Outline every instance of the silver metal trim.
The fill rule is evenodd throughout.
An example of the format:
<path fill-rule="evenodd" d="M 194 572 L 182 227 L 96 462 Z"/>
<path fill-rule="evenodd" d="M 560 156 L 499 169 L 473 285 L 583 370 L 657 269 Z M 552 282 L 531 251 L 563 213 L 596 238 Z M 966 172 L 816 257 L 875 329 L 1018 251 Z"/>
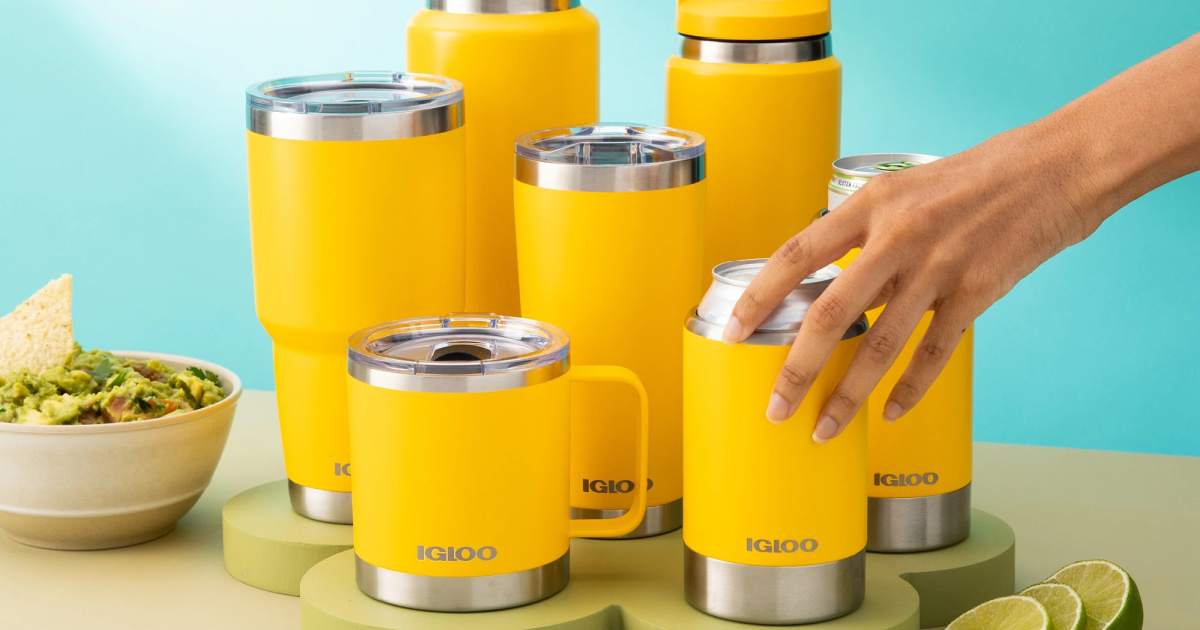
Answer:
<path fill-rule="evenodd" d="M 795 340 L 799 331 L 756 331 L 740 343 L 751 345 L 780 346 L 790 346 Z M 685 327 L 688 331 L 708 339 L 716 341 L 722 341 L 723 326 L 701 319 L 693 308 L 685 320 Z M 869 328 L 869 321 L 864 313 L 843 335 L 842 340 L 852 339 L 866 333 Z"/>
<path fill-rule="evenodd" d="M 329 491 L 312 488 L 297 484 L 289 479 L 288 484 L 289 497 L 293 511 L 302 516 L 314 520 L 336 524 L 349 525 L 353 523 L 352 496 L 350 492 Z"/>
<path fill-rule="evenodd" d="M 668 503 L 654 506 L 648 506 L 645 511 L 645 515 L 639 526 L 627 535 L 616 537 L 607 537 L 603 540 L 615 540 L 634 539 L 655 536 L 670 532 L 682 527 L 683 521 L 683 498 Z M 620 517 L 629 511 L 625 509 L 601 509 L 570 507 L 570 514 L 572 519 L 608 519 Z"/>
<path fill-rule="evenodd" d="M 971 516 L 970 483 L 961 489 L 938 495 L 913 498 L 868 498 L 868 537 L 867 550 L 871 552 L 904 553 L 936 550 L 959 543 L 969 537 Z"/>
<path fill-rule="evenodd" d="M 822 622 L 844 616 L 858 609 L 865 598 L 865 550 L 845 559 L 816 565 L 784 567 L 743 565 L 709 558 L 684 545 L 685 597 L 692 606 L 712 616 L 739 622 L 769 625 L 786 625 Z"/>
<path fill-rule="evenodd" d="M 280 139 L 314 141 L 358 141 L 391 140 L 427 136 L 458 129 L 464 125 L 464 105 L 462 101 L 429 108 L 390 113 L 362 114 L 317 114 L 273 111 L 251 107 L 247 107 L 247 130 L 258 134 Z"/>
<path fill-rule="evenodd" d="M 588 192 L 634 192 L 669 189 L 685 186 L 701 181 L 705 178 L 705 155 L 700 155 L 692 158 L 667 162 L 631 165 L 595 166 L 543 162 L 515 156 L 515 176 L 518 181 L 545 189 Z"/>
<path fill-rule="evenodd" d="M 554 12 L 571 9 L 581 6 L 580 0 L 427 0 L 426 5 L 428 9 L 442 12 L 464 14 L 530 14 Z"/>
<path fill-rule="evenodd" d="M 817 37 L 774 41 L 733 41 L 696 38 L 684 36 L 682 42 L 680 56 L 687 59 L 710 63 L 749 64 L 782 64 L 799 63 L 824 59 L 832 56 L 831 36 L 826 34 Z"/>
<path fill-rule="evenodd" d="M 569 371 L 570 359 L 568 354 L 562 360 L 535 369 L 488 374 L 461 374 L 453 375 L 407 374 L 371 367 L 355 360 L 352 356 L 347 360 L 348 374 L 359 381 L 373 386 L 400 391 L 444 393 L 469 393 L 501 391 L 540 384 L 558 378 Z"/>
<path fill-rule="evenodd" d="M 414 575 L 390 570 L 375 566 L 356 555 L 356 579 L 359 589 L 368 596 L 386 603 L 414 609 L 438 612 L 476 612 L 512 608 L 543 600 L 559 592 L 567 585 L 569 577 L 569 551 L 557 559 L 544 565 L 523 571 L 497 575 L 473 577 L 438 577 Z"/>

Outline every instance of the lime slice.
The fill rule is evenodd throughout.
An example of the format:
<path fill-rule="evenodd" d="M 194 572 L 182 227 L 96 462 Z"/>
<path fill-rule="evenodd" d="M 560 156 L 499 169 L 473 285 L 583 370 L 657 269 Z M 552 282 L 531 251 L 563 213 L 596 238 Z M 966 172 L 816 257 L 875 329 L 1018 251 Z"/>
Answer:
<path fill-rule="evenodd" d="M 968 611 L 953 621 L 945 630 L 1055 630 L 1046 608 L 1035 599 L 1026 596 L 1014 595 L 988 601 Z"/>
<path fill-rule="evenodd" d="M 1143 607 L 1137 587 L 1130 575 L 1113 563 L 1101 560 L 1075 562 L 1061 569 L 1045 581 L 1065 584 L 1074 588 L 1083 601 L 1087 617 L 1086 630 L 1141 630 L 1143 621 Z"/>
<path fill-rule="evenodd" d="M 1054 583 L 1035 584 L 1018 594 L 1037 599 L 1045 607 L 1053 623 L 1055 630 L 1084 630 L 1087 622 L 1084 604 L 1078 593 L 1071 587 L 1064 584 Z"/>

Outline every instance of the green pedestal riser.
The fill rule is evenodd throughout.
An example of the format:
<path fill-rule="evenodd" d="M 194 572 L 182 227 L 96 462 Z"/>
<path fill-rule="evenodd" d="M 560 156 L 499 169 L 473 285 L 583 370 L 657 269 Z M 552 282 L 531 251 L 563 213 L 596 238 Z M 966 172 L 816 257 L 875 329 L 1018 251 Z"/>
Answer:
<path fill-rule="evenodd" d="M 521 608 L 483 613 L 433 613 L 394 607 L 369 598 L 356 588 L 353 551 L 337 554 L 312 567 L 301 583 L 302 625 L 305 630 L 395 630 L 399 629 L 462 630 L 546 629 L 575 630 L 706 630 L 745 628 L 750 626 L 711 617 L 689 606 L 683 594 L 683 545 L 679 531 L 657 537 L 625 541 L 573 540 L 571 550 L 571 573 L 568 588 L 547 600 Z M 974 509 L 971 536 L 967 541 L 946 549 L 920 554 L 867 554 L 866 600 L 861 608 L 847 617 L 806 627 L 845 630 L 909 630 L 945 624 L 964 611 L 985 600 L 1014 592 L 1015 539 L 1012 531 L 1001 519 Z"/>
<path fill-rule="evenodd" d="M 291 508 L 286 481 L 277 481 L 253 488 L 232 498 L 222 509 L 224 555 L 226 568 L 231 576 L 254 587 L 274 592 L 296 596 L 300 594 L 301 579 L 310 568 L 328 558 L 352 547 L 352 527 L 314 521 L 295 514 Z"/>

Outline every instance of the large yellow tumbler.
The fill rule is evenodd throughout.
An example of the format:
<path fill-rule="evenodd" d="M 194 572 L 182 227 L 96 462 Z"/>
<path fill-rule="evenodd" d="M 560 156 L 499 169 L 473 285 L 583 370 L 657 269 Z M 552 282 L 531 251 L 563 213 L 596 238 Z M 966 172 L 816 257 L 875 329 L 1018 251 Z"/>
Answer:
<path fill-rule="evenodd" d="M 547 130 L 525 135 L 517 142 L 515 201 L 522 312 L 527 316 L 554 323 L 570 330 L 580 362 L 626 366 L 642 377 L 650 396 L 651 429 L 649 506 L 645 521 L 630 537 L 655 535 L 678 528 L 682 522 L 681 446 L 681 341 L 678 335 L 679 318 L 700 297 L 704 199 L 704 140 L 697 134 L 672 129 L 620 124 L 598 124 L 590 126 Z M 629 508 L 635 468 L 630 449 L 632 413 L 636 402 L 628 392 L 611 387 L 596 387 L 580 393 L 573 403 L 571 504 L 577 516 L 612 518 Z"/>
<path fill-rule="evenodd" d="M 519 606 L 551 596 L 568 584 L 570 538 L 618 536 L 635 529 L 643 518 L 646 502 L 648 408 L 645 390 L 633 372 L 621 367 L 572 365 L 570 341 L 560 328 L 528 319 L 476 314 L 456 314 L 388 322 L 357 333 L 349 341 L 349 407 L 354 476 L 355 547 L 358 586 L 369 596 L 396 605 L 434 611 L 482 611 Z M 571 399 L 605 382 L 624 388 L 640 402 L 632 411 L 628 440 L 637 488 L 630 512 L 617 519 L 569 519 Z"/>
<path fill-rule="evenodd" d="M 464 155 L 462 85 L 448 78 L 388 72 L 352 72 L 341 74 L 288 78 L 256 84 L 247 89 L 247 143 L 253 268 L 257 314 L 273 341 L 277 394 L 286 468 L 293 509 L 303 516 L 333 523 L 351 523 L 351 472 L 345 393 L 346 339 L 352 332 L 372 323 L 407 316 L 461 309 L 463 301 L 463 185 Z"/>
<path fill-rule="evenodd" d="M 576 0 L 426 0 L 427 9 L 416 12 L 407 27 L 407 66 L 414 71 L 452 77 L 462 82 L 471 100 L 471 124 L 467 127 L 466 208 L 466 310 L 517 315 L 520 309 L 512 205 L 512 143 L 516 137 L 533 130 L 593 121 L 599 118 L 599 22 Z"/>
<path fill-rule="evenodd" d="M 680 53 L 668 59 L 666 74 L 666 125 L 702 133 L 708 143 L 709 189 L 705 246 L 705 271 L 724 261 L 770 256 L 782 243 L 808 225 L 825 205 L 824 193 L 829 163 L 838 157 L 840 132 L 841 66 L 831 50 L 829 0 L 682 0 L 678 6 L 676 28 L 683 37 Z"/>

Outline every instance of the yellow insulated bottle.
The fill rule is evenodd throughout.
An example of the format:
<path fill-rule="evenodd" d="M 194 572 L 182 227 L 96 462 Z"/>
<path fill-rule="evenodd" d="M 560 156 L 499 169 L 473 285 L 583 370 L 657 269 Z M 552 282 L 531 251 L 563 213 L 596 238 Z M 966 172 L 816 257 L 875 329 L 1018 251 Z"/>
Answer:
<path fill-rule="evenodd" d="M 354 537 L 358 585 L 365 594 L 391 604 L 426 610 L 465 612 L 515 607 L 549 597 L 567 585 L 570 537 L 619 537 L 640 524 L 646 505 L 648 407 L 645 389 L 631 371 L 621 367 L 572 365 L 570 340 L 560 328 L 528 319 L 476 314 L 454 314 L 389 322 L 356 333 L 349 341 L 348 377 L 351 444 L 354 464 Z M 625 389 L 639 401 L 630 418 L 629 458 L 636 462 L 631 511 L 617 519 L 569 519 L 571 399 L 603 382 Z"/>
<path fill-rule="evenodd" d="M 645 521 L 630 537 L 649 536 L 676 529 L 682 524 L 681 441 L 681 393 L 679 317 L 697 302 L 700 291 L 704 198 L 704 140 L 696 134 L 679 130 L 623 124 L 597 124 L 593 126 L 545 130 L 524 136 L 517 141 L 515 200 L 522 310 L 525 315 L 560 325 L 571 332 L 578 361 L 589 364 L 613 364 L 633 369 L 645 383 L 650 396 L 651 416 L 649 504 Z M 576 396 L 573 407 L 571 504 L 577 516 L 606 519 L 620 515 L 630 506 L 634 463 L 630 458 L 631 412 L 636 402 L 627 392 L 598 386 Z"/>
<path fill-rule="evenodd" d="M 970 487 L 972 475 L 973 326 L 968 329 L 943 370 L 919 403 L 896 423 L 885 423 L 882 413 L 891 391 L 902 375 L 934 317 L 932 312 L 925 314 L 894 363 L 869 397 L 869 455 L 868 550 L 874 552 L 921 552 L 945 547 L 966 539 L 970 530 Z M 829 184 L 829 207 L 831 211 L 876 176 L 925 164 L 938 158 L 923 154 L 889 153 L 842 157 L 833 163 L 834 174 Z M 836 263 L 845 268 L 857 255 L 857 249 Z M 872 323 L 877 320 L 883 308 L 867 312 Z"/>
<path fill-rule="evenodd" d="M 681 52 L 666 63 L 666 125 L 698 132 L 707 139 L 709 166 L 709 197 L 706 221 L 705 271 L 724 261 L 769 256 L 787 239 L 807 225 L 825 205 L 824 188 L 830 162 L 838 157 L 840 130 L 841 64 L 831 53 L 829 0 L 681 0 L 677 14 L 677 29 L 683 37 Z"/>
<path fill-rule="evenodd" d="M 519 315 L 518 283 L 512 205 L 512 144 L 517 136 L 538 129 L 584 123 L 599 119 L 599 22 L 578 0 L 427 0 L 427 8 L 416 13 L 407 26 L 407 64 L 412 71 L 451 77 L 463 82 L 471 103 L 471 124 L 467 127 L 466 208 L 466 310 Z"/>
<path fill-rule="evenodd" d="M 860 606 L 864 597 L 867 494 L 866 479 L 867 440 L 866 411 L 861 412 L 838 439 L 821 446 L 810 439 L 821 408 L 846 370 L 867 324 L 865 315 L 845 335 L 794 416 L 780 425 L 767 421 L 762 410 L 808 307 L 841 271 L 832 264 L 801 282 L 755 333 L 738 345 L 726 345 L 720 335 L 738 298 L 766 260 L 729 261 L 713 269 L 713 283 L 698 306 L 686 317 L 684 333 L 684 382 L 685 594 L 690 604 L 711 615 L 742 622 L 776 625 L 819 622 L 848 614 Z"/>
<path fill-rule="evenodd" d="M 463 301 L 463 168 L 464 154 L 462 85 L 441 77 L 385 72 L 353 72 L 340 74 L 289 78 L 254 85 L 247 89 L 247 142 L 253 271 L 257 314 L 273 341 L 275 377 L 286 468 L 293 509 L 305 517 L 336 523 L 351 522 L 351 472 L 344 379 L 346 337 L 369 324 L 400 316 L 460 309 Z"/>

